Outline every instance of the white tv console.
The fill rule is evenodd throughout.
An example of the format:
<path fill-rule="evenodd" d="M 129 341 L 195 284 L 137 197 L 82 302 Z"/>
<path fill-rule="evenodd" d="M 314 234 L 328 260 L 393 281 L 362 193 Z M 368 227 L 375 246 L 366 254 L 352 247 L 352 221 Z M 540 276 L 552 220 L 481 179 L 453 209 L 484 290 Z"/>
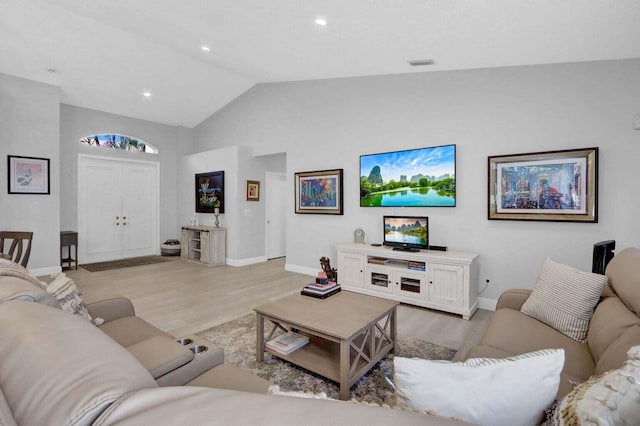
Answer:
<path fill-rule="evenodd" d="M 478 307 L 477 295 L 478 291 L 478 254 L 465 252 L 424 250 L 417 252 L 394 251 L 390 248 L 354 243 L 337 244 L 338 281 L 345 290 L 386 298 L 409 304 L 460 314 L 466 320 L 470 319 Z"/>

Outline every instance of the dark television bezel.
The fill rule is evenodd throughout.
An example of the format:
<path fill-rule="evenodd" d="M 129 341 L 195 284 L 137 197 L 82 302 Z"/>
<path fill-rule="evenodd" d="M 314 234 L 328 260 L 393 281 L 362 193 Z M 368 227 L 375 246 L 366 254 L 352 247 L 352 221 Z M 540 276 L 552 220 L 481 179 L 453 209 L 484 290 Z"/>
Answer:
<path fill-rule="evenodd" d="M 362 198 L 361 193 L 358 200 L 359 207 L 367 208 L 384 207 L 399 207 L 406 208 L 404 207 L 417 208 L 434 207 L 449 208 L 453 208 L 457 206 L 457 147 L 455 143 L 449 143 L 451 144 L 446 144 L 435 146 L 397 150 L 376 153 L 362 154 L 359 157 L 358 172 L 359 170 L 358 181 L 358 187 L 360 192 L 360 181 L 363 172 L 362 167 L 362 158 L 367 157 L 388 154 L 399 153 L 411 151 L 429 150 L 446 147 L 453 147 L 454 158 L 453 171 L 454 175 L 456 178 L 456 190 L 454 193 L 454 201 L 453 205 L 449 206 L 425 205 L 403 205 L 405 204 L 389 206 L 373 206 L 367 205 L 363 206 L 361 203 Z"/>
<path fill-rule="evenodd" d="M 427 250 L 429 249 L 429 216 L 403 215 L 383 215 L 383 219 L 382 223 L 383 233 L 382 241 L 383 246 L 388 247 L 397 248 L 401 250 L 408 250 L 412 249 Z M 398 219 L 408 219 L 425 220 L 427 229 L 427 239 L 426 244 L 416 244 L 395 242 L 386 240 L 386 234 L 385 230 L 387 218 Z"/>

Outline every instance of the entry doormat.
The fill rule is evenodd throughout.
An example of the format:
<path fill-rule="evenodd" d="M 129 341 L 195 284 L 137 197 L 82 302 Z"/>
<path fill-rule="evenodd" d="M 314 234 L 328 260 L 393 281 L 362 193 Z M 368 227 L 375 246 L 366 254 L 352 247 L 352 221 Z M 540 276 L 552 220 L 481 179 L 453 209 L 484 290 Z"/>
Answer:
<path fill-rule="evenodd" d="M 83 268 L 91 272 L 96 272 L 144 265 L 167 262 L 173 260 L 168 258 L 160 256 L 144 256 L 111 261 L 79 265 Z"/>
<path fill-rule="evenodd" d="M 270 381 L 284 391 L 298 391 L 314 393 L 325 392 L 329 398 L 339 399 L 339 385 L 334 382 L 266 353 L 263 363 L 256 362 L 256 317 L 254 313 L 198 333 L 196 335 L 224 349 L 226 363 L 235 365 L 247 371 Z M 395 394 L 393 389 L 386 381 L 393 378 L 393 354 L 389 354 L 377 364 L 350 389 L 350 399 L 377 404 L 395 405 Z M 452 360 L 457 351 L 449 348 L 399 334 L 396 355 L 404 357 L 415 357 L 436 360 Z"/>

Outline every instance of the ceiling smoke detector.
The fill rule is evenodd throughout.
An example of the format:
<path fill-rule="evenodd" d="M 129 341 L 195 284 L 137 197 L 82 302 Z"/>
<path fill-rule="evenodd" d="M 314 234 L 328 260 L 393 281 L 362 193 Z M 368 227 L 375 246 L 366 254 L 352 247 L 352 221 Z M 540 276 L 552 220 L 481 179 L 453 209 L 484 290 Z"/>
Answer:
<path fill-rule="evenodd" d="M 435 63 L 436 62 L 432 59 L 419 59 L 417 60 L 409 60 L 408 63 L 412 66 L 423 66 L 434 65 Z"/>

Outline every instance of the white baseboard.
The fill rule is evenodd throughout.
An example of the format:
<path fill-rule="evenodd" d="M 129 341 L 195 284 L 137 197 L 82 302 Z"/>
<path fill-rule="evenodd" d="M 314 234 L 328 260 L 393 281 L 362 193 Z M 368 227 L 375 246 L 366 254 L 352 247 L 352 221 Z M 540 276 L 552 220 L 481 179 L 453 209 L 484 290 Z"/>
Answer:
<path fill-rule="evenodd" d="M 478 305 L 479 309 L 489 310 L 491 311 L 495 311 L 497 301 L 498 300 L 480 297 L 478 299 Z"/>
<path fill-rule="evenodd" d="M 319 271 L 317 268 L 312 268 L 303 266 L 288 264 L 287 262 L 285 265 L 285 270 L 288 271 L 299 273 L 312 276 L 315 277 Z"/>
<path fill-rule="evenodd" d="M 253 264 L 261 263 L 267 261 L 267 260 L 266 256 L 260 256 L 260 257 L 240 259 L 234 259 L 226 258 L 226 264 L 231 266 L 238 267 L 245 266 Z"/>

